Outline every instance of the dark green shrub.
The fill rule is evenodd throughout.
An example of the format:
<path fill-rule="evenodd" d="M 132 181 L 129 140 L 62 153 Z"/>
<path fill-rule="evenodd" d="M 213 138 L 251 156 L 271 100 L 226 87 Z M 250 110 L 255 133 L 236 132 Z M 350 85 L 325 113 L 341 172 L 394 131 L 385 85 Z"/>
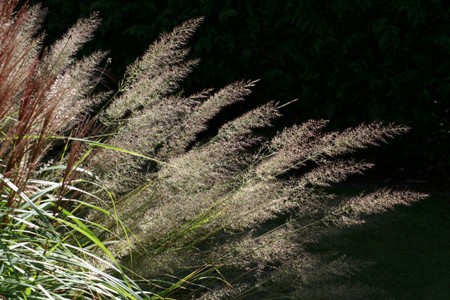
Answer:
<path fill-rule="evenodd" d="M 206 15 L 205 25 L 199 31 L 193 44 L 193 56 L 202 58 L 202 63 L 188 80 L 185 88 L 190 91 L 198 90 L 207 82 L 216 87 L 230 82 L 237 78 L 261 78 L 263 83 L 254 91 L 256 103 L 276 97 L 287 101 L 298 98 L 298 102 L 290 107 L 290 117 L 296 121 L 318 118 L 330 119 L 331 126 L 338 128 L 363 122 L 381 120 L 398 122 L 412 127 L 412 131 L 383 154 L 376 156 L 378 163 L 391 173 L 403 169 L 411 176 L 423 176 L 436 179 L 447 178 L 450 163 L 449 150 L 449 109 L 450 83 L 448 79 L 450 72 L 450 21 L 449 6 L 446 1 L 395 0 L 391 1 L 348 1 L 344 0 L 324 1 L 307 0 L 273 1 L 258 3 L 247 1 L 151 1 L 137 0 L 124 2 L 116 0 L 74 1 L 47 0 L 43 3 L 53 11 L 47 22 L 50 34 L 59 33 L 70 23 L 95 10 L 100 11 L 103 22 L 99 38 L 94 46 L 112 50 L 113 73 L 120 74 L 136 55 L 142 53 L 149 41 L 154 40 L 161 30 L 167 30 L 185 20 Z"/>

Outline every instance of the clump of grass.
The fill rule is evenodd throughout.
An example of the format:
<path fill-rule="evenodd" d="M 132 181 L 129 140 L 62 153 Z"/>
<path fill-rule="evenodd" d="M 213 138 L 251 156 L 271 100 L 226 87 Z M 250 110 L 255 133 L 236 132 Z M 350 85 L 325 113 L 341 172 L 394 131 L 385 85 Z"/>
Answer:
<path fill-rule="evenodd" d="M 104 230 L 100 224 L 96 224 L 76 216 L 76 211 L 85 207 L 92 209 L 97 209 L 79 200 L 53 197 L 61 187 L 61 183 L 38 180 L 28 180 L 28 186 L 35 185 L 34 192 L 23 193 L 12 182 L 3 177 L 2 181 L 5 185 L 2 195 L 9 193 L 17 193 L 16 200 L 22 200 L 21 204 L 7 207 L 2 202 L 2 217 L 8 216 L 8 222 L 3 222 L 0 231 L 0 263 L 1 267 L 0 278 L 0 295 L 9 299 L 111 299 L 120 297 L 128 299 L 146 299 L 146 295 L 137 284 L 126 276 L 118 263 L 106 247 L 104 241 L 100 240 L 96 234 L 96 229 Z M 70 201 L 73 208 L 65 209 L 60 206 Z M 113 277 L 112 272 L 123 275 Z M 74 186 L 69 189 L 77 190 Z"/>
<path fill-rule="evenodd" d="M 0 3 L 0 124 L 1 244 L 0 277 L 5 280 L 0 295 L 25 299 L 124 298 L 133 299 L 166 297 L 179 298 L 227 299 L 266 295 L 270 287 L 277 288 L 278 296 L 296 297 L 315 282 L 313 274 L 335 274 L 340 265 L 343 271 L 352 269 L 351 264 L 337 258 L 330 263 L 307 252 L 307 245 L 317 241 L 330 226 L 341 229 L 363 222 L 363 215 L 382 212 L 397 205 L 406 205 L 422 198 L 420 194 L 382 190 L 365 196 L 343 199 L 331 195 L 323 188 L 370 168 L 371 164 L 347 158 L 354 151 L 378 144 L 407 130 L 401 126 L 374 123 L 335 132 L 326 131 L 327 121 L 311 121 L 285 129 L 268 139 L 257 131 L 269 127 L 274 119 L 281 117 L 280 104 L 270 102 L 222 125 L 216 136 L 204 143 L 197 139 L 212 118 L 225 107 L 245 99 L 256 81 L 238 81 L 217 91 L 207 90 L 186 97 L 179 89 L 180 83 L 198 62 L 187 60 L 189 40 L 202 19 L 188 21 L 156 41 L 141 58 L 129 67 L 115 95 L 95 93 L 96 71 L 106 53 L 98 52 L 79 60 L 74 57 L 79 48 L 90 39 L 99 22 L 96 16 L 81 20 L 47 51 L 42 51 L 42 38 L 35 29 L 42 16 L 41 8 L 24 6 L 15 13 L 16 0 Z M 280 278 L 290 278 L 289 289 L 279 289 Z M 101 110 L 90 121 L 94 107 Z M 94 138 L 93 125 L 98 129 Z"/>
<path fill-rule="evenodd" d="M 92 208 L 101 214 L 111 214 L 82 200 L 96 197 L 79 187 L 82 180 L 80 174 L 87 174 L 80 166 L 84 150 L 81 142 L 72 142 L 68 148 L 63 149 L 60 157 L 48 157 L 49 151 L 66 131 L 72 129 L 73 135 L 83 139 L 86 128 L 82 111 L 77 108 L 82 106 L 84 111 L 89 107 L 87 95 L 92 88 L 88 83 L 92 77 L 93 68 L 102 56 L 97 54 L 80 61 L 74 61 L 74 55 L 77 47 L 88 38 L 98 21 L 94 18 L 79 23 L 72 34 L 83 32 L 82 36 L 67 36 L 46 53 L 41 52 L 42 38 L 35 31 L 43 12 L 39 7 L 29 8 L 25 6 L 17 11 L 13 10 L 19 1 L 1 1 L 0 6 L 0 129 L 1 136 L 0 149 L 0 295 L 9 299 L 93 299 L 112 298 L 143 299 L 147 297 L 137 284 L 126 276 L 115 258 L 97 234 L 106 230 L 102 225 L 89 221 L 77 212 Z"/>

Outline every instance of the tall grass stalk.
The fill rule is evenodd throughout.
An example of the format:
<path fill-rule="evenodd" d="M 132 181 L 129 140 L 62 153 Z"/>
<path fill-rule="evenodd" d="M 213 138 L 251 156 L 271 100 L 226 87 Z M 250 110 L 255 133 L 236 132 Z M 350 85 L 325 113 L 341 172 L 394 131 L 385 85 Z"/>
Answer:
<path fill-rule="evenodd" d="M 19 0 L 0 1 L 0 239 L 0 295 L 12 299 L 214 299 L 312 296 L 325 288 L 353 295 L 362 289 L 340 285 L 337 275 L 353 270 L 353 264 L 339 257 L 333 259 L 311 253 L 307 248 L 331 230 L 342 230 L 363 222 L 364 215 L 382 212 L 397 205 L 407 205 L 424 197 L 420 194 L 385 190 L 344 200 L 327 192 L 326 187 L 371 168 L 371 164 L 349 158 L 355 151 L 378 144 L 408 129 L 398 125 L 367 124 L 341 131 L 327 131 L 327 121 L 311 120 L 270 135 L 261 133 L 280 117 L 282 104 L 270 102 L 222 125 L 215 136 L 205 142 L 198 138 L 208 127 L 209 122 L 224 108 L 245 99 L 257 81 L 237 81 L 217 91 L 209 90 L 186 96 L 178 87 L 199 61 L 188 59 L 188 42 L 203 19 L 190 20 L 164 35 L 129 67 L 116 93 L 97 93 L 98 71 L 107 53 L 97 52 L 78 60 L 76 53 L 90 39 L 100 22 L 96 15 L 81 20 L 49 49 L 42 49 L 43 37 L 36 30 L 44 15 L 41 7 L 18 6 Z"/>

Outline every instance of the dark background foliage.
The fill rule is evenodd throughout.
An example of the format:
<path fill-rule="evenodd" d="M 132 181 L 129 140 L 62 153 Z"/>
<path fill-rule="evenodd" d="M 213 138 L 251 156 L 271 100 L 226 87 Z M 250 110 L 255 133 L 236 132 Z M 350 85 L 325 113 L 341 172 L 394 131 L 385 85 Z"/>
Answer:
<path fill-rule="evenodd" d="M 393 178 L 397 177 L 448 183 L 450 164 L 450 100 L 450 4 L 444 0 L 276 0 L 270 1 L 214 0 L 169 0 L 161 1 L 139 0 L 42 0 L 43 5 L 51 10 L 46 21 L 49 44 L 80 17 L 99 10 L 103 24 L 94 42 L 89 45 L 88 52 L 98 48 L 111 50 L 112 63 L 109 67 L 112 78 L 120 78 L 124 68 L 146 49 L 149 43 L 157 38 L 162 31 L 167 31 L 192 17 L 205 16 L 205 21 L 192 42 L 192 56 L 201 58 L 201 64 L 182 87 L 188 92 L 197 91 L 209 86 L 218 87 L 239 79 L 262 79 L 249 102 L 252 107 L 274 98 L 283 102 L 300 99 L 283 110 L 289 122 L 299 122 L 312 118 L 330 119 L 330 128 L 342 128 L 364 122 L 376 121 L 393 122 L 410 126 L 412 131 L 386 147 L 364 154 L 378 165 L 376 171 Z M 218 119 L 226 119 L 247 108 L 242 104 L 224 112 Z"/>

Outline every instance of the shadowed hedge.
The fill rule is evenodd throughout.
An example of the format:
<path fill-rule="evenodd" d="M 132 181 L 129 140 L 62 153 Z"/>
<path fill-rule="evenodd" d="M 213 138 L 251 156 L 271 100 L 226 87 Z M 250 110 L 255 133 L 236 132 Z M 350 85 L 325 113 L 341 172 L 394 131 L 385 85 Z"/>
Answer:
<path fill-rule="evenodd" d="M 162 30 L 167 30 L 192 17 L 206 16 L 205 24 L 199 31 L 193 43 L 193 57 L 202 57 L 202 62 L 184 86 L 190 92 L 201 89 L 206 81 L 216 87 L 232 82 L 236 78 L 261 78 L 262 82 L 254 92 L 254 103 L 275 98 L 285 100 L 300 99 L 285 113 L 297 122 L 313 118 L 329 118 L 332 127 L 340 128 L 370 121 L 393 121 L 412 127 L 411 133 L 393 144 L 390 149 L 376 157 L 377 164 L 390 173 L 405 172 L 409 175 L 438 180 L 447 179 L 450 163 L 449 121 L 450 71 L 450 21 L 449 6 L 446 1 L 407 1 L 343 0 L 325 1 L 307 0 L 273 1 L 255 4 L 250 1 L 153 1 L 137 0 L 124 2 L 119 0 L 69 1 L 47 0 L 42 3 L 53 12 L 46 21 L 50 36 L 59 36 L 65 28 L 79 17 L 98 10 L 103 20 L 99 38 L 90 46 L 94 48 L 112 49 L 112 72 L 120 78 L 124 68 L 137 55 L 142 53 L 148 43 L 156 38 Z M 239 110 L 248 109 L 239 104 Z"/>

